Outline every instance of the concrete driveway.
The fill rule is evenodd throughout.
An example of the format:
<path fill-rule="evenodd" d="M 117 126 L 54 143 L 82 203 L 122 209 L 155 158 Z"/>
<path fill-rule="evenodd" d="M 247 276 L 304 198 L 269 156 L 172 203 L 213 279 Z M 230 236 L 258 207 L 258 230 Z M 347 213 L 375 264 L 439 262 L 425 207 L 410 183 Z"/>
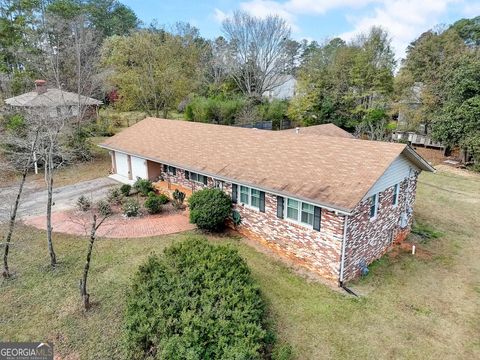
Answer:
<path fill-rule="evenodd" d="M 54 204 L 52 208 L 52 212 L 71 209 L 75 207 L 76 202 L 79 196 L 83 195 L 91 199 L 92 201 L 96 201 L 105 196 L 111 187 L 120 183 L 105 177 L 56 188 L 54 188 L 53 197 Z M 46 214 L 47 191 L 44 189 L 39 189 L 38 186 L 27 182 L 24 189 L 21 200 L 21 204 L 17 216 L 17 220 L 25 217 Z M 8 220 L 11 208 L 18 190 L 18 185 L 0 188 L 0 222 Z"/>

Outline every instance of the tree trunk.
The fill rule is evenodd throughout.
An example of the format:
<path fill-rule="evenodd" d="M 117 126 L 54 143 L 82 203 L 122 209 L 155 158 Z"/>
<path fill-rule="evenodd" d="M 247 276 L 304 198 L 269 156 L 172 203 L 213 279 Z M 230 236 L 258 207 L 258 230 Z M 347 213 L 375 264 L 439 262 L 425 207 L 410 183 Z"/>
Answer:
<path fill-rule="evenodd" d="M 88 249 L 86 262 L 84 267 L 83 276 L 80 282 L 80 292 L 85 310 L 88 311 L 90 307 L 89 299 L 89 295 L 87 292 L 87 281 L 90 264 L 93 248 L 96 237 L 96 221 L 97 219 L 95 213 L 93 216 L 92 226 L 91 229 L 89 245 Z"/>
<path fill-rule="evenodd" d="M 14 229 L 16 216 L 20 201 L 21 196 L 28 171 L 28 166 L 23 170 L 21 182 L 18 191 L 13 209 L 11 214 L 8 231 L 5 240 L 5 247 L 3 261 L 3 267 L 2 276 L 7 279 L 10 275 L 8 264 L 8 260 L 9 248 Z"/>
<path fill-rule="evenodd" d="M 21 197 L 28 172 L 32 159 L 33 157 L 36 162 L 35 148 L 37 143 L 38 135 L 37 131 L 35 139 L 32 144 L 31 150 L 28 158 L 26 162 L 22 173 L 22 177 L 16 198 L 12 212 L 10 217 L 9 226 L 7 234 L 5 238 L 5 245 L 3 261 L 3 267 L 2 276 L 7 279 L 10 275 L 8 264 L 8 260 L 9 248 L 14 229 L 16 217 Z"/>
<path fill-rule="evenodd" d="M 56 266 L 56 255 L 54 251 L 52 239 L 52 223 L 51 219 L 53 198 L 53 167 L 52 150 L 53 149 L 49 148 L 47 158 L 45 163 L 46 167 L 47 193 L 47 235 L 48 249 L 51 261 L 51 265 L 54 270 Z"/>

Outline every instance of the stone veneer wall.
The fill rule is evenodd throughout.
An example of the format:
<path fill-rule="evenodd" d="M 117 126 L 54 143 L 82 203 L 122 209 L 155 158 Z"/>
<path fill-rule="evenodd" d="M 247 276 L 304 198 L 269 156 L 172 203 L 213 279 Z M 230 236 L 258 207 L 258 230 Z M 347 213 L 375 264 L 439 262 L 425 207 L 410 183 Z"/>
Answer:
<path fill-rule="evenodd" d="M 370 199 L 363 200 L 355 209 L 352 215 L 349 217 L 347 225 L 347 238 L 344 269 L 344 281 L 350 280 L 360 275 L 362 262 L 367 265 L 382 256 L 393 242 L 400 242 L 404 240 L 409 233 L 413 219 L 413 207 L 415 200 L 418 172 L 413 171 L 411 175 L 400 183 L 400 187 L 398 203 L 395 207 L 392 203 L 394 194 L 394 186 L 388 188 L 379 194 L 379 203 L 377 215 L 375 219 L 370 220 Z M 407 226 L 402 229 L 400 225 L 402 214 L 405 214 Z"/>

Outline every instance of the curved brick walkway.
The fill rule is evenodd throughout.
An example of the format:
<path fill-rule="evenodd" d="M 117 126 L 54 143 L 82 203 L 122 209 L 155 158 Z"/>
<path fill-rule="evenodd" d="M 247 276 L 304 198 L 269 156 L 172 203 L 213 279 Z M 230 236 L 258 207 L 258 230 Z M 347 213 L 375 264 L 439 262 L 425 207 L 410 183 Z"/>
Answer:
<path fill-rule="evenodd" d="M 126 218 L 120 215 L 115 215 L 105 221 L 97 231 L 97 235 L 101 237 L 116 238 L 136 238 L 170 234 L 195 229 L 195 225 L 189 223 L 187 211 L 180 213 L 170 213 L 154 215 L 147 215 L 134 218 Z M 52 224 L 54 233 L 55 232 L 86 236 L 90 231 L 91 217 L 87 214 L 71 211 L 56 212 L 52 214 Z M 40 229 L 46 229 L 46 217 L 43 215 L 24 219 L 24 223 Z"/>

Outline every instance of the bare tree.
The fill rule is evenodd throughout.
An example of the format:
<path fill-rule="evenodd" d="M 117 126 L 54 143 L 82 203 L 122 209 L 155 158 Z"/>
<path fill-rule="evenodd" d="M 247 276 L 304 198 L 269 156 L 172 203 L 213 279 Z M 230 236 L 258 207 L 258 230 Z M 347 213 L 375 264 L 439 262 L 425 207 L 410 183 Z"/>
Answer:
<path fill-rule="evenodd" d="M 41 108 L 36 112 L 37 120 L 40 124 L 39 153 L 42 154 L 44 161 L 44 167 L 45 181 L 47 188 L 46 218 L 47 222 L 47 236 L 48 250 L 50 257 L 50 262 L 53 269 L 56 267 L 57 261 L 55 252 L 53 247 L 52 234 L 53 229 L 52 224 L 52 213 L 53 197 L 54 175 L 56 170 L 63 165 L 65 161 L 69 159 L 69 151 L 63 144 L 63 137 L 66 127 L 71 124 L 68 116 L 60 114 L 53 116 L 50 108 Z"/>
<path fill-rule="evenodd" d="M 88 311 L 90 307 L 90 295 L 87 290 L 87 283 L 91 262 L 93 249 L 97 236 L 97 230 L 101 227 L 105 220 L 111 216 L 112 212 L 110 208 L 100 207 L 100 201 L 97 205 L 97 209 L 90 209 L 91 218 L 80 215 L 71 218 L 71 221 L 84 227 L 86 235 L 89 231 L 89 242 L 87 252 L 86 260 L 81 278 L 79 284 L 80 294 L 85 311 Z M 108 205 L 108 201 L 102 201 Z M 90 224 L 88 219 L 91 219 Z"/>
<path fill-rule="evenodd" d="M 260 98 L 264 92 L 271 90 L 285 83 L 287 79 L 284 75 L 290 72 L 291 59 L 290 48 L 290 29 L 285 20 L 277 16 L 272 15 L 263 19 L 252 16 L 244 12 L 237 11 L 223 22 L 222 29 L 230 45 L 229 74 L 243 93 L 249 97 Z"/>
<path fill-rule="evenodd" d="M 3 266 L 2 277 L 7 278 L 11 277 L 8 264 L 8 258 L 11 241 L 14 231 L 16 220 L 21 198 L 28 173 L 32 167 L 35 160 L 35 153 L 37 146 L 39 134 L 39 128 L 33 124 L 29 124 L 30 126 L 25 132 L 17 133 L 12 133 L 2 132 L 2 142 L 9 149 L 6 154 L 8 159 L 10 159 L 10 168 L 20 172 L 21 177 L 17 193 L 10 212 L 9 225 L 5 236 L 4 247 Z M 23 119 L 28 118 L 26 115 Z"/>

